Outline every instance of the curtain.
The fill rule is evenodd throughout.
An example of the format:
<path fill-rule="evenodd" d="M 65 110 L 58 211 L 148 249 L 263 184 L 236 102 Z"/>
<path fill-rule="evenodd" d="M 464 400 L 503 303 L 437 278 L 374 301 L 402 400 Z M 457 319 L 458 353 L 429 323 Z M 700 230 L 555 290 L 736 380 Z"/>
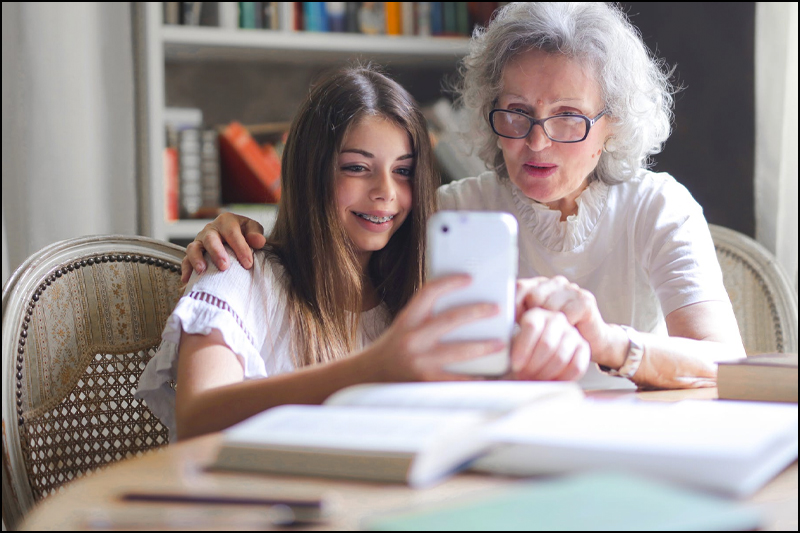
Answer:
<path fill-rule="evenodd" d="M 798 3 L 757 3 L 756 18 L 755 68 L 756 72 L 756 133 L 755 156 L 756 239 L 774 254 L 791 278 L 797 292 L 798 268 L 798 49 Z"/>
<path fill-rule="evenodd" d="M 2 7 L 2 129 L 3 146 L 2 190 L 4 278 L 33 253 L 53 242 L 86 235 L 136 232 L 136 211 L 133 65 L 130 3 L 71 3 L 3 2 Z"/>

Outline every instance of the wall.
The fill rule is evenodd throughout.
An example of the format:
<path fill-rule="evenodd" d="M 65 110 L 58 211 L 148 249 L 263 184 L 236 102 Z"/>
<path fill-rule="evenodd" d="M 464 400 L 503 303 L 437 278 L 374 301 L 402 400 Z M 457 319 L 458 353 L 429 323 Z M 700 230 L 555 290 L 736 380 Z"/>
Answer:
<path fill-rule="evenodd" d="M 675 118 L 673 133 L 663 152 L 655 157 L 655 170 L 668 172 L 687 187 L 704 209 L 707 221 L 737 230 L 750 236 L 755 237 L 754 177 L 755 104 L 754 75 L 755 2 L 674 2 L 624 2 L 620 4 L 639 29 L 647 46 L 671 66 L 677 66 L 674 80 L 686 88 L 676 95 Z"/>
<path fill-rule="evenodd" d="M 133 78 L 130 9 L 129 3 L 4 3 L 2 7 L 2 127 L 3 149 L 2 186 L 4 233 L 4 261 L 8 251 L 8 267 L 12 271 L 27 257 L 47 245 L 57 241 L 85 235 L 111 233 L 135 233 L 136 211 L 133 109 Z"/>

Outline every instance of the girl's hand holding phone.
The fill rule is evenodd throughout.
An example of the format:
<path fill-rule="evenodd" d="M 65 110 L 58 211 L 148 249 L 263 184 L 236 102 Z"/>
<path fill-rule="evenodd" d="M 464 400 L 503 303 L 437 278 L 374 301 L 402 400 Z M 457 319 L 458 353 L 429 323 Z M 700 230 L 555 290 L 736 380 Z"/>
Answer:
<path fill-rule="evenodd" d="M 433 310 L 435 301 L 443 295 L 468 285 L 471 279 L 466 275 L 453 275 L 427 282 L 395 319 L 393 323 L 377 341 L 355 356 L 363 366 L 366 374 L 376 381 L 441 381 L 474 379 L 469 376 L 447 372 L 444 367 L 453 363 L 477 358 L 503 349 L 506 344 L 498 340 L 484 341 L 442 342 L 441 338 L 450 331 L 465 324 L 496 315 L 499 311 L 496 305 L 480 303 L 455 307 L 435 316 Z"/>

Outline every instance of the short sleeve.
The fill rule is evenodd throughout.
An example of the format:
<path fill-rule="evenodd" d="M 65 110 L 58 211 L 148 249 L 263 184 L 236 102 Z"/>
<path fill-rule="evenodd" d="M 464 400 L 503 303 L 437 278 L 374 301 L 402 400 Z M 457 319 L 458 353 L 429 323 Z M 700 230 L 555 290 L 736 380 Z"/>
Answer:
<path fill-rule="evenodd" d="M 240 265 L 231 249 L 226 248 L 232 263 L 226 271 L 220 271 L 207 259 L 208 270 L 200 275 L 193 273 L 182 297 L 169 317 L 162 334 L 162 342 L 157 352 L 147 365 L 140 378 L 136 397 L 144 400 L 153 413 L 169 428 L 171 441 L 175 436 L 175 385 L 180 337 L 184 333 L 209 335 L 215 329 L 221 333 L 225 343 L 237 357 L 243 368 L 245 379 L 267 377 L 264 360 L 260 354 L 266 336 L 269 319 L 269 289 L 276 287 L 271 269 L 262 261 L 254 261 L 253 269 L 247 270 Z"/>
<path fill-rule="evenodd" d="M 648 275 L 652 287 L 660 302 L 664 316 L 681 307 L 705 301 L 730 301 L 724 286 L 722 276 L 713 241 L 702 208 L 685 187 L 666 174 L 655 174 L 653 186 L 648 188 L 639 205 L 636 236 L 637 246 L 641 254 L 643 267 Z"/>

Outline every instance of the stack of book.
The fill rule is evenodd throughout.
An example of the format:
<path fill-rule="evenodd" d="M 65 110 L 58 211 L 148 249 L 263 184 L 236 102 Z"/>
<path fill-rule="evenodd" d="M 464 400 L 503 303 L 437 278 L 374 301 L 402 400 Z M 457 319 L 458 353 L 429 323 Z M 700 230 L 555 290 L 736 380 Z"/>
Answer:
<path fill-rule="evenodd" d="M 277 203 L 280 198 L 280 179 L 281 169 L 280 154 L 288 124 L 265 125 L 246 127 L 236 121 L 220 129 L 204 126 L 202 110 L 193 108 L 166 108 L 165 117 L 167 145 L 164 152 L 165 218 L 169 221 L 184 219 L 216 217 L 225 204 L 252 204 Z M 259 143 L 251 133 L 251 129 L 257 131 L 268 131 L 270 140 Z"/>
<path fill-rule="evenodd" d="M 798 354 L 774 353 L 753 355 L 741 360 L 718 363 L 718 395 L 720 399 L 783 402 L 798 403 Z"/>

